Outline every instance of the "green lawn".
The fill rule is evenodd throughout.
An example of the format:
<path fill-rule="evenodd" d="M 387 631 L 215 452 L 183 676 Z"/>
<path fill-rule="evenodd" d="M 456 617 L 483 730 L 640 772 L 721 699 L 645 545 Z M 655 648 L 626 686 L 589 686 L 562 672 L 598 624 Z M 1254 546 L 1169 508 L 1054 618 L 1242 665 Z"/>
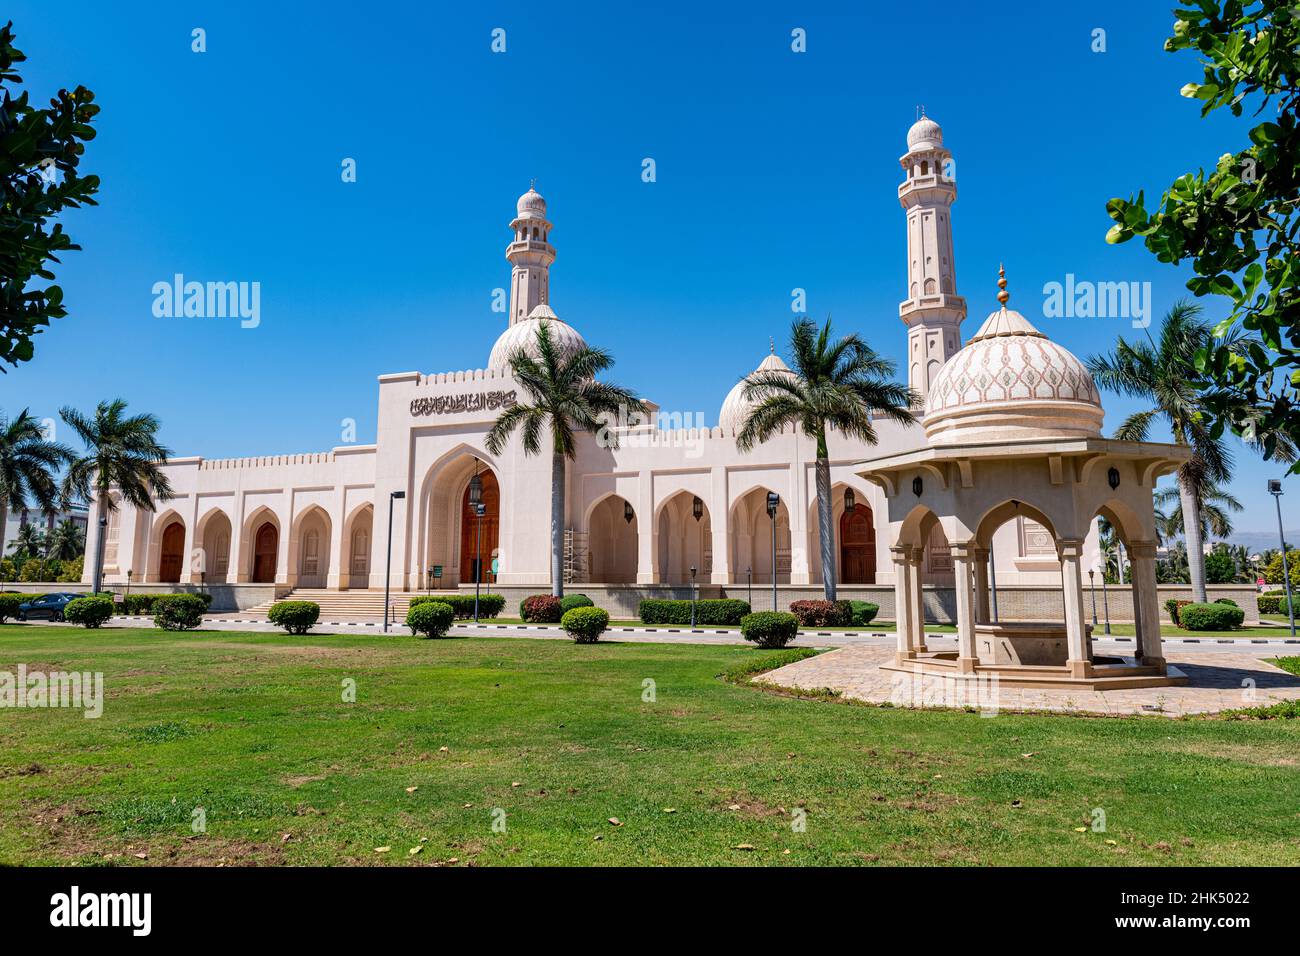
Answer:
<path fill-rule="evenodd" d="M 766 652 L 741 647 L 466 638 L 426 642 L 402 635 L 330 636 L 75 629 L 0 625 L 0 670 L 103 670 L 108 701 L 98 721 L 67 710 L 0 710 L 0 864 L 99 863 L 159 863 L 458 864 L 1295 864 L 1300 862 L 1300 721 L 1120 719 L 915 712 L 782 697 L 717 679 Z M 1094 807 L 1105 811 L 1107 832 L 1075 831 L 1091 824 Z M 207 833 L 191 833 L 193 808 L 206 808 Z M 356 703 L 341 701 L 342 681 L 356 681 Z M 805 832 L 791 828 L 796 807 L 807 811 Z M 504 811 L 505 832 L 493 831 L 494 808 Z M 642 700 L 646 680 L 655 682 L 655 701 Z"/>

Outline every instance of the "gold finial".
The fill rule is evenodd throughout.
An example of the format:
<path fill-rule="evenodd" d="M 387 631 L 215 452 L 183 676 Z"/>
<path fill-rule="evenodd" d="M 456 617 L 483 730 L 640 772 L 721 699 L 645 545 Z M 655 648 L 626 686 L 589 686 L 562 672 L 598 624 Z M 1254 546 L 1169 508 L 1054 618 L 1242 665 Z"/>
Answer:
<path fill-rule="evenodd" d="M 999 273 L 999 279 L 997 284 L 1000 290 L 996 297 L 1004 309 L 1011 295 L 1006 291 L 1008 282 L 1005 277 L 1005 269 L 1000 262 Z"/>

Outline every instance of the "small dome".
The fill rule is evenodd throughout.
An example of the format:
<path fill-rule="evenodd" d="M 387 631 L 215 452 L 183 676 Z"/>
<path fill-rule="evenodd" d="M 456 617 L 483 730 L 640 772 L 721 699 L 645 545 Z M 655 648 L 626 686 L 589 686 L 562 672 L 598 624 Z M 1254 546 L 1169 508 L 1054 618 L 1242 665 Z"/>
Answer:
<path fill-rule="evenodd" d="M 937 148 L 942 147 L 943 141 L 941 126 L 928 117 L 923 115 L 908 131 L 907 140 L 909 151 Z"/>
<path fill-rule="evenodd" d="M 517 212 L 518 218 L 536 218 L 545 219 L 547 207 L 544 199 L 531 185 L 529 190 L 520 197 L 517 202 Z"/>
<path fill-rule="evenodd" d="M 748 415 L 755 403 L 745 398 L 744 393 L 748 376 L 732 387 L 721 406 L 719 416 L 719 425 L 726 434 L 736 434 L 743 428 Z M 760 363 L 755 372 L 775 371 L 785 373 L 793 379 L 795 375 L 774 351 Z"/>
<path fill-rule="evenodd" d="M 988 317 L 975 336 L 940 369 L 929 388 L 923 422 L 928 442 L 935 445 L 1020 439 L 1100 437 L 1103 412 L 1097 387 L 1084 365 L 1072 353 L 1047 338 L 1019 313 L 1005 308 L 1005 290 L 1002 307 Z"/>
<path fill-rule="evenodd" d="M 536 305 L 526 318 L 506 329 L 497 340 L 491 351 L 487 368 L 497 370 L 508 370 L 510 356 L 522 347 L 535 358 L 538 354 L 536 343 L 537 329 L 542 323 L 549 326 L 552 339 L 563 354 L 570 354 L 587 347 L 586 342 L 576 330 L 559 318 L 546 303 Z"/>

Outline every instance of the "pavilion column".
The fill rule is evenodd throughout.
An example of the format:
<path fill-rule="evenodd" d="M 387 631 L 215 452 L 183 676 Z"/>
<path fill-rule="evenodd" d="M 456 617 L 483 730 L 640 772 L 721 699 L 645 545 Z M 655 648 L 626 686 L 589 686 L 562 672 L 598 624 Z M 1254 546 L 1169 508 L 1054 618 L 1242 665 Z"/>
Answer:
<path fill-rule="evenodd" d="M 975 620 L 980 623 L 990 623 L 992 619 L 989 596 L 989 549 L 979 548 L 973 548 L 971 553 L 974 564 L 975 604 Z"/>
<path fill-rule="evenodd" d="M 958 637 L 958 671 L 962 673 L 974 673 L 978 661 L 974 624 L 974 608 L 972 600 L 973 568 L 972 547 L 966 543 L 955 543 L 949 546 L 954 568 Z"/>
<path fill-rule="evenodd" d="M 1156 547 L 1153 542 L 1134 541 L 1129 543 L 1129 550 L 1135 602 L 1135 620 L 1139 622 L 1138 629 L 1141 664 L 1158 667 L 1162 673 L 1166 670 L 1159 618 L 1158 592 L 1155 561 Z"/>
<path fill-rule="evenodd" d="M 914 649 L 919 653 L 929 651 L 926 643 L 924 627 L 925 623 L 924 600 L 924 593 L 922 581 L 922 571 L 925 552 L 923 548 L 913 548 L 908 566 L 909 584 L 912 601 L 910 616 Z"/>
<path fill-rule="evenodd" d="M 893 560 L 895 580 L 895 614 L 897 639 L 896 662 L 900 664 L 906 660 L 914 659 L 916 655 L 913 645 L 913 632 L 911 620 L 914 615 L 914 601 L 911 595 L 911 575 L 909 569 L 912 548 L 895 546 L 890 549 Z"/>
<path fill-rule="evenodd" d="M 1067 665 L 1073 678 L 1087 678 L 1091 669 L 1083 601 L 1082 573 L 1083 539 L 1061 539 L 1056 543 L 1061 561 L 1065 620 L 1067 639 L 1068 656 Z"/>

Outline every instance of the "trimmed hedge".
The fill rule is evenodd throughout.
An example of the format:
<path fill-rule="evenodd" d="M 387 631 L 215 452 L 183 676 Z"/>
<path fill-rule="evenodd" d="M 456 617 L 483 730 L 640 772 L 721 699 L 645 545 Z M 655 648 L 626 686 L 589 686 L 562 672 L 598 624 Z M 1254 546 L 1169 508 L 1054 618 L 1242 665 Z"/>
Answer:
<path fill-rule="evenodd" d="M 123 599 L 123 614 L 138 616 L 146 616 L 154 613 L 154 605 L 156 600 L 178 596 L 174 594 L 162 593 L 141 593 L 137 594 L 127 594 Z M 205 592 L 182 592 L 189 596 L 195 597 L 203 602 L 205 612 L 209 609 L 212 602 L 212 595 Z"/>
<path fill-rule="evenodd" d="M 289 634 L 298 635 L 306 634 L 319 620 L 320 612 L 319 604 L 308 601 L 281 601 L 272 605 L 267 614 L 269 622 L 285 628 Z"/>
<path fill-rule="evenodd" d="M 85 597 L 72 600 L 65 608 L 63 614 L 65 620 L 71 623 L 81 624 L 88 628 L 98 628 L 112 616 L 114 609 L 112 598 L 107 597 Z"/>
<path fill-rule="evenodd" d="M 526 597 L 520 604 L 520 616 L 523 621 L 535 623 L 559 623 L 564 612 L 561 598 L 548 594 L 538 594 Z"/>
<path fill-rule="evenodd" d="M 1244 611 L 1237 607 L 1219 603 L 1205 604 L 1190 603 L 1178 608 L 1181 626 L 1193 631 L 1233 630 L 1240 626 L 1244 619 Z"/>
<path fill-rule="evenodd" d="M 455 616 L 452 606 L 440 601 L 424 601 L 409 608 L 406 623 L 413 635 L 418 633 L 427 638 L 440 638 L 446 635 Z"/>
<path fill-rule="evenodd" d="M 578 644 L 596 643 L 609 624 L 609 614 L 602 609 L 591 606 L 579 606 L 567 610 L 563 615 L 560 623 L 571 638 Z"/>
<path fill-rule="evenodd" d="M 879 605 L 870 602 L 862 601 L 850 601 L 852 609 L 852 625 L 857 626 L 864 626 L 870 624 L 880 611 Z"/>
<path fill-rule="evenodd" d="M 1270 614 L 1272 615 L 1288 613 L 1288 606 L 1284 592 L 1282 596 L 1270 595 L 1261 595 L 1258 599 L 1258 609 L 1261 614 Z"/>
<path fill-rule="evenodd" d="M 157 595 L 151 606 L 153 613 L 155 625 L 166 630 L 187 630 L 197 628 L 202 622 L 202 617 L 210 603 L 210 597 L 206 595 L 183 593 L 181 594 Z"/>
<path fill-rule="evenodd" d="M 409 607 L 413 607 L 426 603 L 435 602 L 445 604 L 452 608 L 454 617 L 460 619 L 471 619 L 474 615 L 474 594 L 454 594 L 428 595 L 415 596 L 410 599 Z M 496 618 L 504 608 L 506 602 L 503 595 L 489 593 L 484 593 L 479 595 L 479 618 Z"/>
<path fill-rule="evenodd" d="M 587 596 L 583 594 L 577 593 L 575 594 L 565 595 L 561 600 L 561 607 L 564 612 L 580 607 L 590 607 L 594 606 L 594 602 Z"/>
<path fill-rule="evenodd" d="M 850 626 L 853 621 L 853 610 L 851 602 L 847 600 L 836 601 L 816 600 L 798 600 L 790 604 L 790 612 L 794 614 L 801 626 L 810 627 L 839 626 Z"/>
<path fill-rule="evenodd" d="M 741 619 L 740 624 L 744 638 L 755 643 L 761 648 L 781 648 L 798 635 L 799 621 L 794 613 L 778 612 L 758 612 L 746 615 Z"/>
<path fill-rule="evenodd" d="M 647 625 L 691 625 L 691 600 L 647 599 L 639 603 L 638 618 Z M 736 626 L 751 610 L 749 602 L 733 599 L 709 599 L 696 601 L 696 624 L 709 625 Z"/>

